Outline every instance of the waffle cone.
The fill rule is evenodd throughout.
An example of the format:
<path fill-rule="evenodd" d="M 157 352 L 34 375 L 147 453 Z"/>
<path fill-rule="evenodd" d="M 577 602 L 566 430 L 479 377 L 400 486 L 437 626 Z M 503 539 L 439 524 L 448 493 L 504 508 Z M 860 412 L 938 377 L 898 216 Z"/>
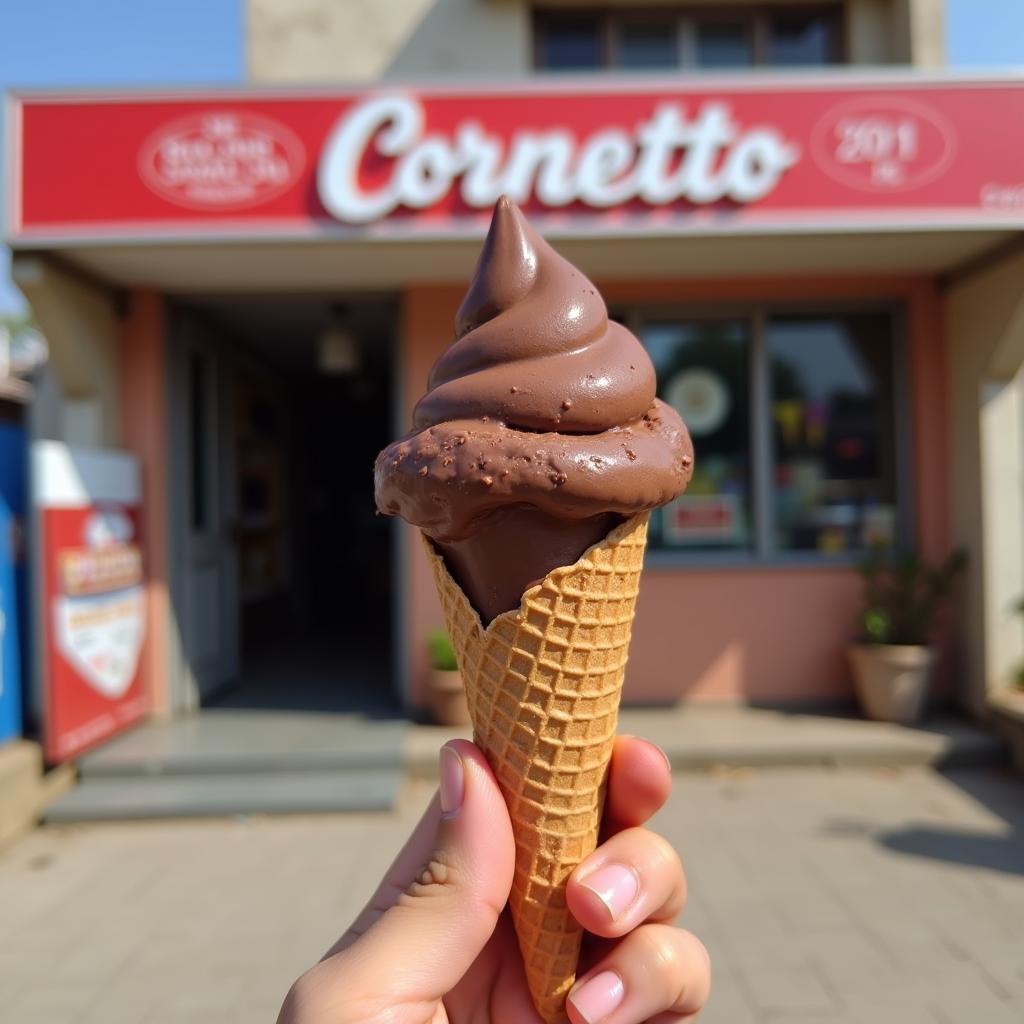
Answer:
<path fill-rule="evenodd" d="M 426 546 L 465 687 L 477 745 L 487 754 L 508 806 L 516 842 L 516 869 L 509 902 L 533 1001 L 545 1024 L 565 1021 L 565 998 L 574 981 L 583 932 L 566 906 L 565 889 L 569 873 L 596 848 L 608 765 L 610 760 L 647 534 L 648 512 L 627 520 L 590 548 L 571 566 L 556 568 L 523 595 L 520 607 L 497 616 L 486 628 L 430 542 Z"/>

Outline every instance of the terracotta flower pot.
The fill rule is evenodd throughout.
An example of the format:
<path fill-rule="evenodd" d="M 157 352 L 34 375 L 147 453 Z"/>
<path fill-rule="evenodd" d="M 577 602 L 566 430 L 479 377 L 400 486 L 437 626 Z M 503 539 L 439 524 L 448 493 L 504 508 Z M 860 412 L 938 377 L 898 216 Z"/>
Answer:
<path fill-rule="evenodd" d="M 457 670 L 447 671 L 432 668 L 429 681 L 430 685 L 429 701 L 433 718 L 439 725 L 454 726 L 467 726 L 471 723 L 461 674 Z"/>
<path fill-rule="evenodd" d="M 874 720 L 908 724 L 915 722 L 920 718 L 924 708 L 930 670 L 934 657 L 933 649 L 926 646 L 871 644 L 858 644 L 850 647 L 849 654 L 859 701 L 866 715 Z"/>

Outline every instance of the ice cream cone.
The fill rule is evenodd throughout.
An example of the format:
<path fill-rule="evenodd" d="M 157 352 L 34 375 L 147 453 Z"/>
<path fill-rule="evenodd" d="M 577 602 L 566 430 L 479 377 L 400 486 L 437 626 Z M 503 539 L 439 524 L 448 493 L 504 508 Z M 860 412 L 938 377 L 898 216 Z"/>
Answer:
<path fill-rule="evenodd" d="M 466 691 L 476 741 L 489 759 L 510 810 L 517 851 L 510 905 L 534 1004 L 546 1024 L 565 1021 L 565 998 L 574 982 L 582 932 L 566 905 L 565 890 L 569 874 L 596 846 L 647 534 L 647 511 L 629 518 L 585 551 L 573 565 L 551 569 L 540 583 L 526 590 L 519 607 L 496 616 L 486 628 L 429 539 L 425 542 Z"/>

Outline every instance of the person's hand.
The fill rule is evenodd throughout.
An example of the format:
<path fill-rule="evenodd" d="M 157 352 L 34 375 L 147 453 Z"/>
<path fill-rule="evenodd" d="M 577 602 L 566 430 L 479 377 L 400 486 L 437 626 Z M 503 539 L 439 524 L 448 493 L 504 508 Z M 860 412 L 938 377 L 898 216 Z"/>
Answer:
<path fill-rule="evenodd" d="M 540 1019 L 531 1003 L 520 953 L 507 906 L 515 855 L 511 825 L 504 800 L 483 754 L 469 741 L 455 740 L 441 748 L 441 788 L 366 908 L 325 957 L 291 986 L 277 1024 L 538 1024 Z M 632 737 L 618 737 L 611 764 L 600 847 L 574 870 L 567 887 L 568 906 L 586 931 L 579 975 L 566 1004 L 572 1024 L 666 1024 L 693 1020 L 708 999 L 711 965 L 704 947 L 694 935 L 671 925 L 685 904 L 686 885 L 682 866 L 673 848 L 659 836 L 640 827 L 666 802 L 672 779 L 666 759 L 656 746 Z"/>

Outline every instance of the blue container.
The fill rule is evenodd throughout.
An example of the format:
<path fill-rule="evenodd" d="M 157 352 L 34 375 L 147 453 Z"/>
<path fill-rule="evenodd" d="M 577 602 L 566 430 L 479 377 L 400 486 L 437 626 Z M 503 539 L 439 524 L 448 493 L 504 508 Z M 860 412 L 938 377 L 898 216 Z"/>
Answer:
<path fill-rule="evenodd" d="M 0 422 L 0 743 L 22 733 L 23 652 L 27 650 L 26 637 L 27 585 L 25 561 L 25 523 L 27 488 L 25 431 L 20 425 Z"/>

